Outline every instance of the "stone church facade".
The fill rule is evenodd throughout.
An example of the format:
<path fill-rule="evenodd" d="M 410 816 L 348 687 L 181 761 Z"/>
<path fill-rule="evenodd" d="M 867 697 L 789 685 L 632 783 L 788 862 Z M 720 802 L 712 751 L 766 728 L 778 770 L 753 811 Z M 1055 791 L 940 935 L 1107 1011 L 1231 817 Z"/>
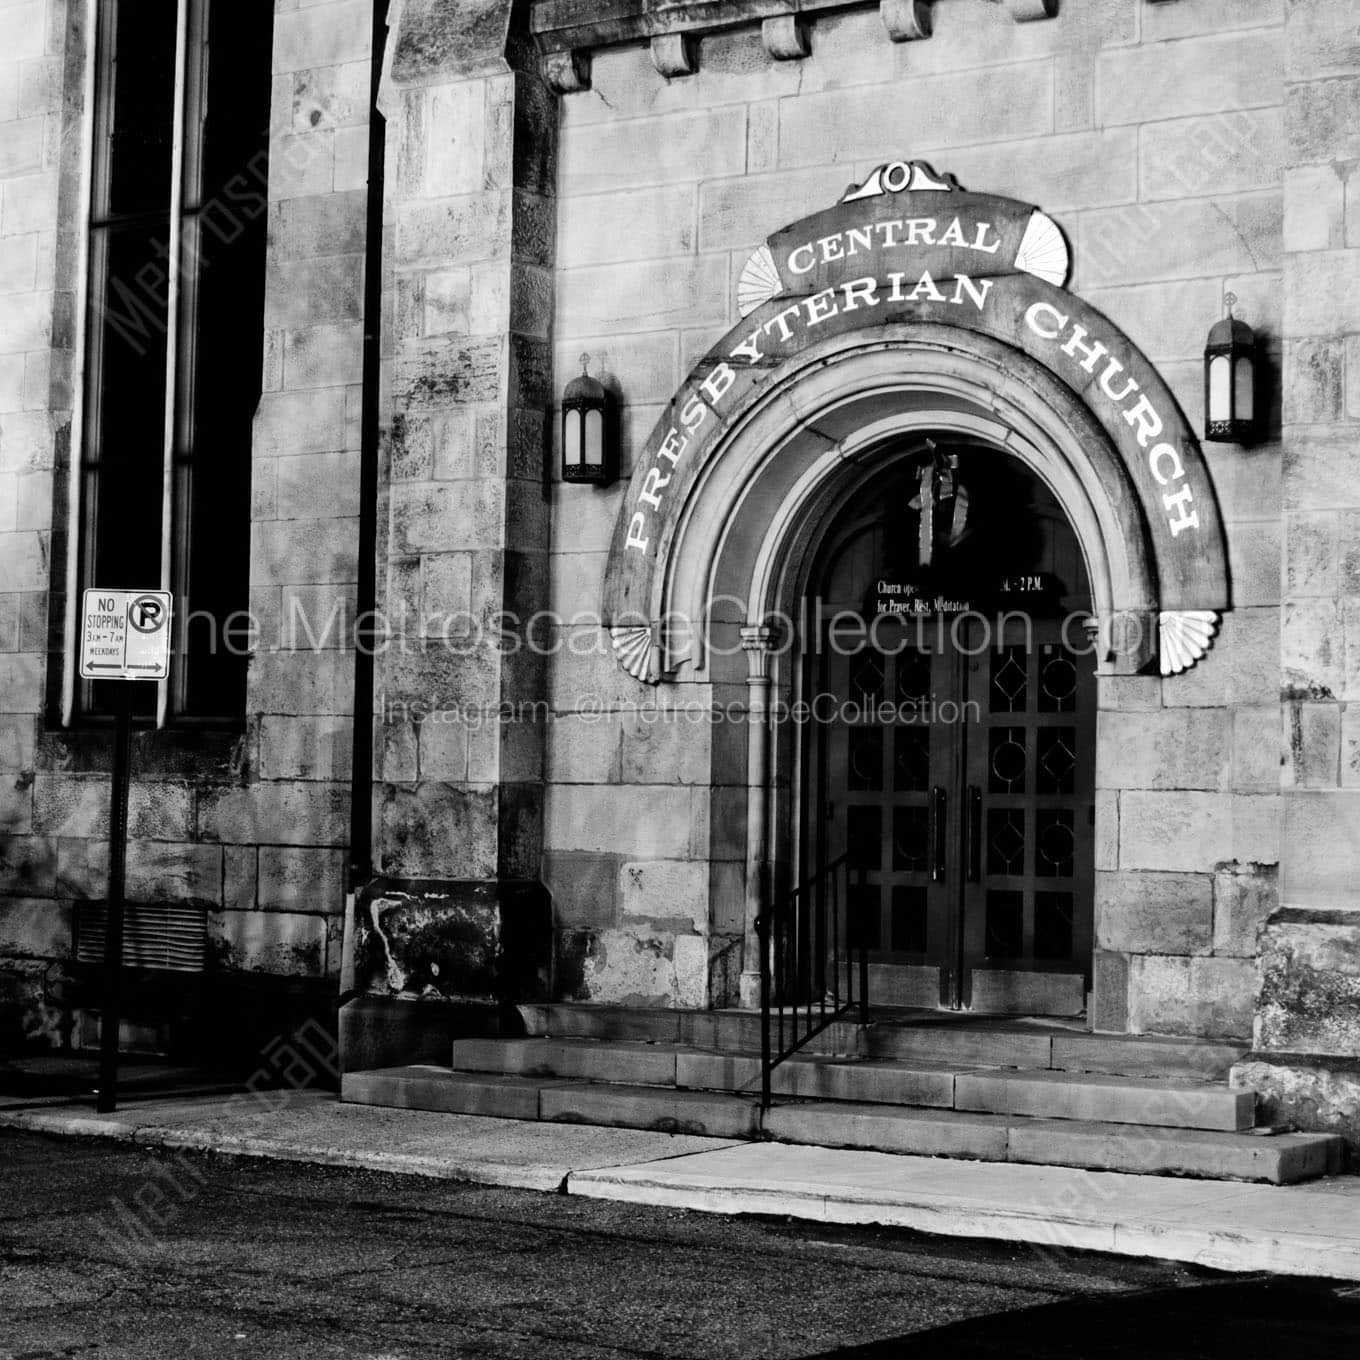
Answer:
<path fill-rule="evenodd" d="M 98 1033 L 97 965 L 79 943 L 106 891 L 109 814 L 107 695 L 75 673 L 84 586 L 167 587 L 227 648 L 181 647 L 170 684 L 138 687 L 127 891 L 154 936 L 157 906 L 202 942 L 194 970 L 134 969 L 123 1024 L 129 1049 L 251 1048 L 311 1015 L 338 1026 L 347 1068 L 431 1059 L 454 1033 L 504 1031 L 516 1005 L 548 1001 L 698 1011 L 758 1006 L 757 914 L 835 855 L 873 849 L 873 987 L 894 1005 L 1065 1016 L 1101 1033 L 1234 1041 L 1244 1052 L 1234 1072 L 1281 1121 L 1360 1135 L 1360 522 L 1360 36 L 1349 0 L 732 0 L 728 3 L 465 0 L 279 0 L 250 10 L 257 46 L 213 27 L 212 0 L 161 4 L 162 47 L 178 74 L 159 109 L 120 112 L 116 81 L 139 40 L 106 0 L 18 0 L 0 9 L 0 962 L 3 1042 L 70 1049 Z M 841 626 L 809 601 L 871 624 L 864 583 L 908 580 L 958 516 L 931 581 L 942 589 L 969 526 L 954 481 L 1012 577 L 1044 582 L 1056 632 L 1014 653 L 1034 694 L 970 739 L 935 723 L 927 750 L 890 723 L 861 736 L 797 714 L 800 701 L 908 690 L 902 653 L 868 673 L 824 656 Z M 1205 339 L 1229 296 L 1255 336 L 1255 434 L 1242 442 L 1206 438 Z M 562 479 L 562 394 L 585 356 L 604 390 L 619 476 L 599 486 Z M 1002 652 L 964 644 L 914 649 L 936 704 L 994 703 Z M 262 117 L 237 139 L 216 120 L 213 47 L 259 75 L 223 98 Z M 1071 654 L 1086 678 L 1046 703 L 1046 660 Z M 1072 764 L 1048 774 L 998 774 L 1004 747 L 1035 764 L 1061 748 Z M 973 596 L 1026 607 L 1034 591 L 973 577 Z M 165 183 L 123 168 L 166 156 Z"/>

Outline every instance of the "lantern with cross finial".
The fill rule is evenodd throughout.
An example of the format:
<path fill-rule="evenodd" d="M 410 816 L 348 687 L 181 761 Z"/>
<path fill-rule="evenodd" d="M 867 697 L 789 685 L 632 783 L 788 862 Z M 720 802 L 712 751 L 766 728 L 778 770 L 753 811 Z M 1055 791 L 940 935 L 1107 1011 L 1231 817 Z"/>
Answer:
<path fill-rule="evenodd" d="M 590 356 L 584 353 L 581 357 L 582 373 L 565 386 L 562 401 L 562 452 L 561 475 L 564 482 L 607 485 L 615 479 L 617 462 L 610 396 L 604 385 L 588 373 Z"/>
<path fill-rule="evenodd" d="M 1205 351 L 1205 436 L 1207 441 L 1249 443 L 1255 434 L 1255 401 L 1256 338 L 1252 327 L 1232 316 L 1237 297 L 1229 291 L 1224 298 L 1227 315 L 1213 326 L 1209 334 Z"/>

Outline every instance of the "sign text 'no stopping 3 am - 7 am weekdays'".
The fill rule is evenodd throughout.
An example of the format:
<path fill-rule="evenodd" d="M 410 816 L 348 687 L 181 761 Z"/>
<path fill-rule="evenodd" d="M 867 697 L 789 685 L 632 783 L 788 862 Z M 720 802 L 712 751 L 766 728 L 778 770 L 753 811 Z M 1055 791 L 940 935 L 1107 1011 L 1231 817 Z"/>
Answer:
<path fill-rule="evenodd" d="M 161 680 L 168 676 L 172 595 L 165 591 L 131 591 L 96 588 L 83 591 L 81 627 L 80 674 L 84 679 Z"/>

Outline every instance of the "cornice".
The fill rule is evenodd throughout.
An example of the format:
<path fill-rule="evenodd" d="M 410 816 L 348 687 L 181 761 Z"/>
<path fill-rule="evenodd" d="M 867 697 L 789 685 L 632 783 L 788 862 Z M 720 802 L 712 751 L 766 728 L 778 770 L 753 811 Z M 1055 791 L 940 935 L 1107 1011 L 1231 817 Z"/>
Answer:
<path fill-rule="evenodd" d="M 599 49 L 628 43 L 649 42 L 653 61 L 660 74 L 671 79 L 697 71 L 697 40 L 706 34 L 760 23 L 764 46 L 772 60 L 797 60 L 809 54 L 804 23 L 824 14 L 870 7 L 874 0 L 530 0 L 530 30 L 542 56 L 545 78 L 561 94 L 589 88 L 591 55 Z M 933 5 L 939 0 L 877 0 L 887 38 L 897 43 L 930 38 Z M 1017 23 L 1046 19 L 1058 14 L 1060 0 L 991 0 L 1007 8 Z"/>

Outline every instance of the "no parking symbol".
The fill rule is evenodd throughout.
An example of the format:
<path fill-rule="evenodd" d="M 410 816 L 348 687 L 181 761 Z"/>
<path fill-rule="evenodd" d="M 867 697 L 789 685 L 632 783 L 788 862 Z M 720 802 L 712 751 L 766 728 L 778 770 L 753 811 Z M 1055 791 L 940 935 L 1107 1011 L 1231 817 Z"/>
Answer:
<path fill-rule="evenodd" d="M 81 634 L 80 675 L 87 679 L 160 680 L 168 676 L 172 606 L 172 594 L 160 591 L 125 591 L 96 588 L 83 592 Z"/>

